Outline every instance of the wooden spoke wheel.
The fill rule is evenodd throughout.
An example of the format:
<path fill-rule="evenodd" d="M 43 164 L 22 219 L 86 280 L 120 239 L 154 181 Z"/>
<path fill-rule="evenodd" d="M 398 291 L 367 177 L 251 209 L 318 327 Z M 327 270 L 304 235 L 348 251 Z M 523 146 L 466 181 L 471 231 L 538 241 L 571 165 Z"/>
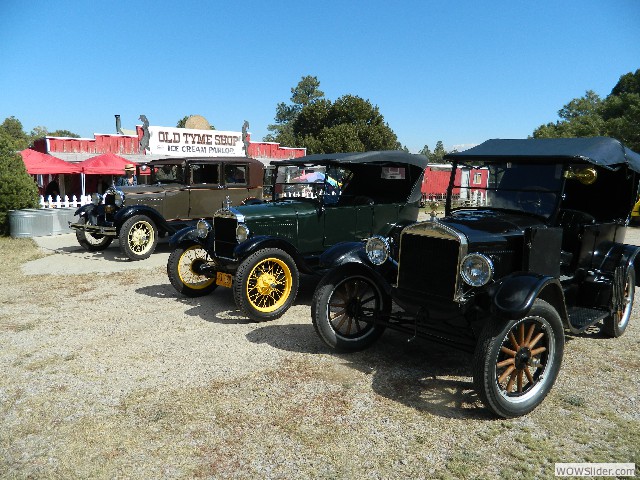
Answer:
<path fill-rule="evenodd" d="M 619 337 L 625 332 L 631 316 L 635 294 L 635 289 L 636 281 L 634 268 L 630 265 L 622 282 L 614 278 L 614 282 L 619 281 L 622 285 L 615 288 L 621 288 L 621 300 L 618 304 L 614 298 L 612 308 L 613 312 L 612 315 L 605 319 L 603 323 L 603 332 L 609 336 L 614 337 Z"/>
<path fill-rule="evenodd" d="M 503 417 L 515 417 L 528 413 L 542 402 L 555 382 L 560 367 L 564 345 L 564 332 L 561 320 L 555 309 L 542 300 L 536 300 L 528 315 L 520 319 L 506 320 L 494 318 L 490 319 L 485 326 L 474 357 L 474 384 L 483 402 L 496 414 Z"/>

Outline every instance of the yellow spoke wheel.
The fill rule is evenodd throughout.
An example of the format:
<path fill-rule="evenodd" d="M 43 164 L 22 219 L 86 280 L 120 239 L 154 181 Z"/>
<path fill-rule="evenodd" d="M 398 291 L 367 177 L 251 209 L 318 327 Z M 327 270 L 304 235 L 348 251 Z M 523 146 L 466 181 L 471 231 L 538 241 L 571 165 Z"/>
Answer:
<path fill-rule="evenodd" d="M 291 292 L 292 282 L 292 277 L 291 272 L 288 266 L 283 260 L 276 258 L 268 258 L 258 263 L 251 271 L 246 286 L 246 295 L 253 307 L 258 311 L 267 313 L 275 311 L 282 306 L 287 299 Z"/>
<path fill-rule="evenodd" d="M 291 256 L 281 249 L 275 248 L 267 248 L 257 251 L 247 257 L 239 266 L 236 272 L 233 288 L 236 304 L 240 310 L 250 318 L 257 321 L 262 321 L 278 318 L 293 304 L 298 288 L 298 271 L 295 263 Z"/>
<path fill-rule="evenodd" d="M 121 225 L 119 234 L 120 248 L 123 254 L 132 260 L 140 260 L 148 258 L 155 249 L 158 242 L 158 230 L 154 222 L 148 217 L 144 215 L 135 215 L 125 221 Z"/>
<path fill-rule="evenodd" d="M 155 238 L 155 233 L 151 224 L 147 221 L 140 221 L 132 226 L 128 233 L 127 240 L 129 244 L 129 248 L 136 253 L 140 255 L 144 254 L 150 249 L 154 242 Z"/>
<path fill-rule="evenodd" d="M 210 266 L 214 261 L 205 249 L 198 244 L 185 247 L 177 247 L 170 255 L 167 264 L 167 274 L 172 285 L 178 292 L 191 297 L 197 297 L 205 295 L 214 290 L 217 286 L 215 282 L 215 271 L 211 271 L 204 275 L 200 269 L 205 266 Z"/>

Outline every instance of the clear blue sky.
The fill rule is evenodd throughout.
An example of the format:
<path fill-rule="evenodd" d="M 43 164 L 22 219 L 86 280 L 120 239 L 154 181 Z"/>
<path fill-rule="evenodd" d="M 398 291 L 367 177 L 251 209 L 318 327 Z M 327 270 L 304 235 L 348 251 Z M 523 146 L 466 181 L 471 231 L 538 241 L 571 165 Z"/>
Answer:
<path fill-rule="evenodd" d="M 317 76 L 328 100 L 334 100 L 347 93 L 360 96 L 376 104 L 402 144 L 414 152 L 441 139 L 447 148 L 462 144 L 477 144 L 489 138 L 525 138 L 540 124 L 557 120 L 557 111 L 569 101 L 590 89 L 605 97 L 623 74 L 640 68 L 640 0 L 438 1 L 263 1 L 96 1 L 0 0 L 0 122 L 10 115 L 19 119 L 27 132 L 39 125 L 49 130 L 68 129 L 84 137 L 115 132 L 114 114 L 121 114 L 123 127 L 132 130 L 144 113 L 152 125 L 172 126 L 187 114 L 201 114 L 220 130 L 240 130 L 244 119 L 248 120 L 254 141 L 266 135 L 278 102 L 290 100 L 290 90 L 305 75 Z"/>

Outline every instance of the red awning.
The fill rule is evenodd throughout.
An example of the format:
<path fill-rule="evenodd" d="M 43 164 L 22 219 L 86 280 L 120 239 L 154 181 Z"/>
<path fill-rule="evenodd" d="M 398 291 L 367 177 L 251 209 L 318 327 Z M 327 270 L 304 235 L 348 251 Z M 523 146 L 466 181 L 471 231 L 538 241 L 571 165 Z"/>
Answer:
<path fill-rule="evenodd" d="M 80 173 L 80 167 L 76 164 L 70 163 L 48 154 L 42 153 L 31 149 L 27 149 L 20 152 L 28 173 L 33 175 L 42 174 L 55 174 Z"/>
<path fill-rule="evenodd" d="M 111 153 L 107 153 L 88 159 L 78 164 L 81 168 L 83 173 L 88 174 L 117 175 L 124 175 L 124 167 L 128 164 L 135 163 Z"/>

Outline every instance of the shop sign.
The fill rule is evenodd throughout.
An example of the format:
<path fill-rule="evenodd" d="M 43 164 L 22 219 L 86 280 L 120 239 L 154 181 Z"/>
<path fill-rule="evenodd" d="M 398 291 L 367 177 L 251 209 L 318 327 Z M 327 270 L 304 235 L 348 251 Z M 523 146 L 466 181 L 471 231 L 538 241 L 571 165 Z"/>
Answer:
<path fill-rule="evenodd" d="M 156 155 L 179 156 L 245 156 L 243 139 L 241 132 L 176 128 L 156 126 L 149 126 L 149 153 Z"/>

